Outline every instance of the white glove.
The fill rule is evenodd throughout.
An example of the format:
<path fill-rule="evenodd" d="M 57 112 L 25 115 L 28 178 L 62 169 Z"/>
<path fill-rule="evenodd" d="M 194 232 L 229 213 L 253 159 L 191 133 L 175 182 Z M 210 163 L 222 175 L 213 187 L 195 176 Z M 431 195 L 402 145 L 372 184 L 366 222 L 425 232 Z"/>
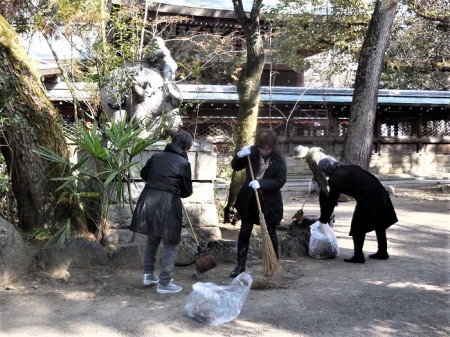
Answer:
<path fill-rule="evenodd" d="M 248 146 L 244 146 L 238 153 L 237 151 L 237 156 L 240 158 L 242 158 L 251 154 L 251 147 L 250 145 L 246 145 Z"/>
<path fill-rule="evenodd" d="M 254 180 L 250 182 L 249 185 L 249 186 L 255 190 L 259 189 L 260 188 L 260 184 L 259 184 L 258 180 Z"/>

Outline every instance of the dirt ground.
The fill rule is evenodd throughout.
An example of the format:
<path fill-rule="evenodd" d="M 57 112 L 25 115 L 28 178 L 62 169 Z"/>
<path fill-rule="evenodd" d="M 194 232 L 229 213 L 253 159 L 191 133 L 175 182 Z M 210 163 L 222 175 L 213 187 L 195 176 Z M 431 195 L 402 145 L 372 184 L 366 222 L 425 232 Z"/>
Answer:
<path fill-rule="evenodd" d="M 0 336 L 99 336 L 103 337 L 146 336 L 260 336 L 366 336 L 450 336 L 449 279 L 450 184 L 448 180 L 437 181 L 382 181 L 395 189 L 392 199 L 400 221 L 388 230 L 388 247 L 391 258 L 386 261 L 366 260 L 365 264 L 347 264 L 342 259 L 352 254 L 352 242 L 347 232 L 355 201 L 341 202 L 335 212 L 336 217 L 335 230 L 340 247 L 340 256 L 330 260 L 315 260 L 306 256 L 293 259 L 282 256 L 280 262 L 290 281 L 284 288 L 265 290 L 251 290 L 237 319 L 216 327 L 210 327 L 186 315 L 184 306 L 195 282 L 200 281 L 224 285 L 230 283 L 229 273 L 234 268 L 234 263 L 219 263 L 217 267 L 197 278 L 194 266 L 176 267 L 174 275 L 175 282 L 183 286 L 182 293 L 166 295 L 157 294 L 154 287 L 141 286 L 141 275 L 139 271 L 120 272 L 101 268 L 94 270 L 71 270 L 68 282 L 44 280 L 32 274 L 0 292 Z M 287 222 L 302 205 L 307 187 L 289 183 L 283 190 Z M 255 280 L 261 277 L 261 261 L 250 262 L 247 270 Z M 363 250 L 368 254 L 376 251 L 375 233 L 369 233 Z M 318 215 L 318 200 L 313 197 L 304 207 L 305 214 Z M 239 228 L 230 225 L 222 227 L 224 235 L 237 238 Z"/>

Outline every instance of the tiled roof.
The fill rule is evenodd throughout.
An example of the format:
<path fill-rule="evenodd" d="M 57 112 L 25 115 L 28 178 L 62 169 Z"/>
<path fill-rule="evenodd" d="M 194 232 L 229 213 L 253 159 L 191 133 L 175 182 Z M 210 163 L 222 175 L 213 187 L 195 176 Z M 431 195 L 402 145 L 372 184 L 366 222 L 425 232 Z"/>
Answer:
<path fill-rule="evenodd" d="M 261 102 L 270 102 L 274 104 L 292 104 L 296 102 L 303 104 L 321 104 L 319 103 L 350 105 L 352 101 L 353 89 L 317 88 L 293 87 L 261 87 Z M 379 91 L 378 104 L 385 105 L 428 106 L 443 107 L 450 110 L 450 91 L 399 90 L 391 90 L 383 89 Z M 233 104 L 238 103 L 238 95 L 235 86 L 205 85 L 179 84 L 184 102 L 210 102 L 228 104 Z M 63 81 L 59 83 L 46 83 L 49 98 L 54 101 L 70 101 L 71 97 L 66 85 Z M 88 97 L 86 90 L 88 84 L 79 83 L 75 84 L 82 100 Z"/>
<path fill-rule="evenodd" d="M 261 87 L 261 102 L 284 103 L 296 103 L 294 102 L 321 104 L 319 103 L 351 104 L 352 101 L 353 89 L 317 88 L 293 87 Z M 388 90 L 384 89 L 379 91 L 378 104 L 389 104 L 415 106 L 425 105 L 428 106 L 446 106 L 450 108 L 450 91 L 444 91 L 403 90 Z M 235 86 L 197 85 L 181 84 L 180 87 L 185 101 L 211 101 L 227 103 L 238 103 L 238 95 Z"/>

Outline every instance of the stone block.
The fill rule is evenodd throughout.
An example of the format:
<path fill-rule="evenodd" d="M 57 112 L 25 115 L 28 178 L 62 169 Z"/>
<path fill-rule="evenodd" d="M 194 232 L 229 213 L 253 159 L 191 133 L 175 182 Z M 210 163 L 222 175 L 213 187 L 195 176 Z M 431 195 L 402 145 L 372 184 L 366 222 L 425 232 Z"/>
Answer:
<path fill-rule="evenodd" d="M 123 204 L 125 205 L 118 204 L 114 204 L 109 206 L 109 223 L 111 228 L 125 228 L 129 226 L 131 224 L 132 214 L 129 204 Z"/>
<path fill-rule="evenodd" d="M 186 204 L 185 207 L 187 215 L 193 227 L 219 227 L 219 221 L 216 206 L 213 204 Z M 187 228 L 189 225 L 188 220 L 185 214 L 183 216 L 183 222 Z"/>
<path fill-rule="evenodd" d="M 217 157 L 216 153 L 198 152 L 197 151 L 197 155 L 195 168 L 196 169 L 192 171 L 195 172 L 195 180 L 206 181 L 212 181 L 216 179 Z"/>
<path fill-rule="evenodd" d="M 72 238 L 64 244 L 63 248 L 59 248 L 53 247 L 40 250 L 37 257 L 37 261 L 39 266 L 45 269 L 68 268 L 78 268 L 87 269 L 94 268 L 97 266 L 107 266 L 109 262 L 108 254 L 104 248 L 96 242 L 88 240 L 85 238 Z"/>
<path fill-rule="evenodd" d="M 202 247 L 204 243 L 206 243 L 212 242 L 223 239 L 222 238 L 222 237 L 220 229 L 218 226 L 214 226 L 208 227 L 204 226 L 206 227 L 194 227 L 194 229 L 198 238 L 199 242 Z"/>
<path fill-rule="evenodd" d="M 32 257 L 22 237 L 12 224 L 0 217 L 0 284 L 6 284 L 14 281 L 18 277 L 23 274 L 26 273 L 31 262 Z"/>
<path fill-rule="evenodd" d="M 128 229 L 116 228 L 112 229 L 110 229 L 107 235 L 107 240 L 108 244 L 114 245 L 121 244 L 125 244 L 135 242 L 133 243 L 141 242 L 145 242 L 146 238 L 146 236 L 142 234 L 133 232 Z M 134 237 L 133 239 L 133 235 L 134 233 Z"/>
<path fill-rule="evenodd" d="M 110 263 L 114 269 L 131 270 L 141 270 L 143 265 L 143 261 L 145 248 L 145 243 L 128 243 L 120 246 L 110 253 Z"/>
<path fill-rule="evenodd" d="M 201 213 L 202 215 L 198 224 L 199 227 L 215 227 L 219 226 L 219 218 L 217 213 L 217 209 L 215 204 L 202 204 L 201 207 Z"/>
<path fill-rule="evenodd" d="M 193 194 L 189 197 L 183 200 L 185 205 L 197 203 L 201 204 L 205 203 L 210 204 L 215 204 L 214 184 L 211 182 L 193 182 Z"/>

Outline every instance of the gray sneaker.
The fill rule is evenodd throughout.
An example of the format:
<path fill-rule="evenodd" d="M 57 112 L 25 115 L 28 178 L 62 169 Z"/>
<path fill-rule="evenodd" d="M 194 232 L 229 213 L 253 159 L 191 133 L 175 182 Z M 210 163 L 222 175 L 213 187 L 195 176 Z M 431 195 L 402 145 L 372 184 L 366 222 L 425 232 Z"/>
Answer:
<path fill-rule="evenodd" d="M 163 294 L 166 293 L 177 293 L 181 291 L 182 289 L 182 287 L 171 282 L 170 283 L 166 285 L 162 285 L 161 283 L 158 283 L 157 289 L 157 293 Z"/>
<path fill-rule="evenodd" d="M 159 282 L 159 278 L 157 277 L 152 273 L 153 274 L 144 274 L 143 280 L 143 284 L 146 285 L 150 285 L 157 284 Z"/>

